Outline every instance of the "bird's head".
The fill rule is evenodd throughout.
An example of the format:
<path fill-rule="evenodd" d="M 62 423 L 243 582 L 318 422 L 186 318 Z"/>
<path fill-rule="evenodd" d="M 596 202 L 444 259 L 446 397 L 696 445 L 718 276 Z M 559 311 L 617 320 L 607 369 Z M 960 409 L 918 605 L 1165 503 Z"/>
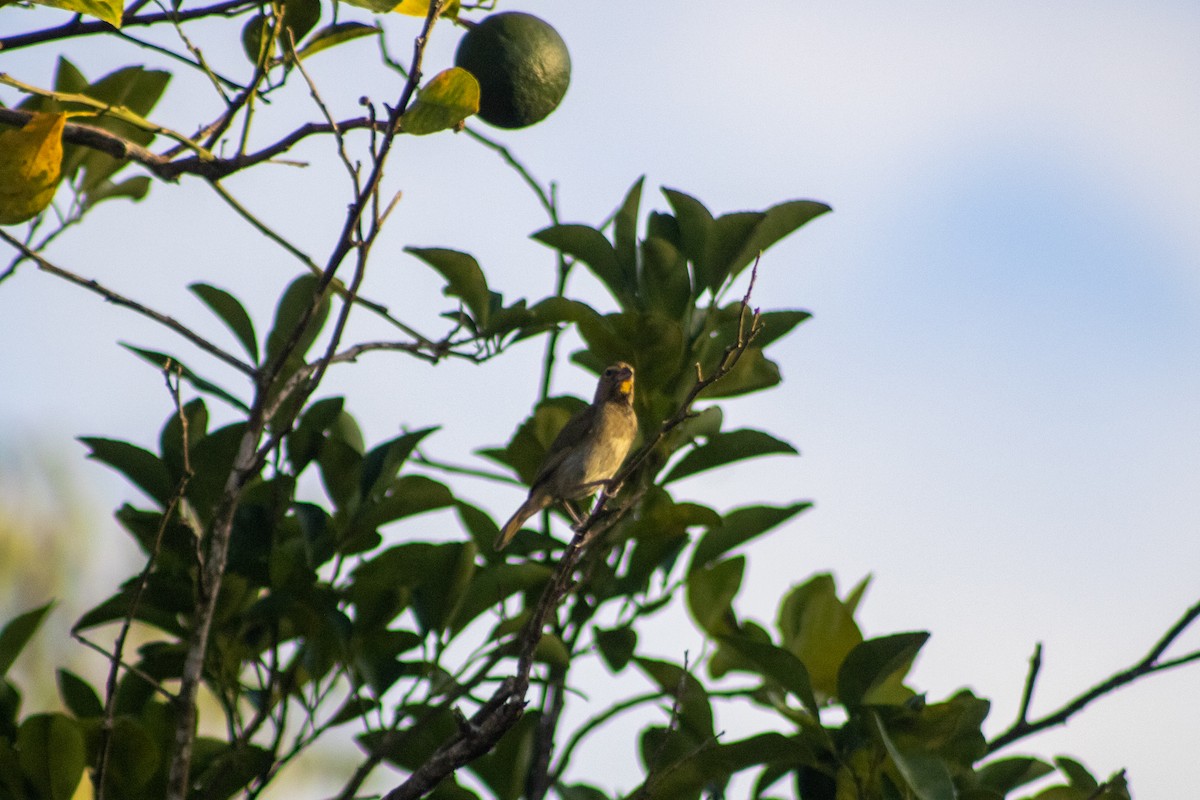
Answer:
<path fill-rule="evenodd" d="M 630 365 L 624 362 L 616 362 L 605 369 L 600 378 L 597 388 L 595 398 L 596 403 L 612 400 L 618 400 L 632 405 L 634 389 L 634 370 Z"/>

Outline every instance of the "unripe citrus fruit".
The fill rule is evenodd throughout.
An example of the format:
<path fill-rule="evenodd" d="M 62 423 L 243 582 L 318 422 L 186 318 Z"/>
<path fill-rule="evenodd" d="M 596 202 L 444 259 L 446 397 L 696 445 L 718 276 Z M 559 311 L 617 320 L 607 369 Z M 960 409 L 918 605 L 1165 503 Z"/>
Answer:
<path fill-rule="evenodd" d="M 536 16 L 519 12 L 506 12 L 489 16 L 473 26 L 461 39 L 454 62 L 473 74 L 480 83 L 480 118 L 491 125 L 504 128 L 522 128 L 543 120 L 559 105 L 569 85 L 571 64 L 565 43 L 554 28 Z"/>

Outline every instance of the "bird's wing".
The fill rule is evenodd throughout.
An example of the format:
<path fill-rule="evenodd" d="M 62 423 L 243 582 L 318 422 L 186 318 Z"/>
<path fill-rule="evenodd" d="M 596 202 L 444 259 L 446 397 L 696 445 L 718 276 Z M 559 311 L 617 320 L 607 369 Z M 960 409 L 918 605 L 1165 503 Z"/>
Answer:
<path fill-rule="evenodd" d="M 532 485 L 537 486 L 566 459 L 569 454 L 582 442 L 586 439 L 594 425 L 596 414 L 593 406 L 588 406 L 572 416 L 560 431 L 550 445 L 541 467 Z"/>

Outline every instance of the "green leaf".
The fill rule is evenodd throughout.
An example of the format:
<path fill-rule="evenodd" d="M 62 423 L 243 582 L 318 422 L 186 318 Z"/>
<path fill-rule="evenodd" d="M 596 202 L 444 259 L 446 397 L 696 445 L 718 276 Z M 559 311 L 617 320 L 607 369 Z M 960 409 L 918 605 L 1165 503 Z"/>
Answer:
<path fill-rule="evenodd" d="M 167 468 L 157 456 L 139 447 L 127 442 L 96 437 L 80 437 L 80 441 L 90 449 L 88 457 L 106 464 L 125 475 L 130 481 L 162 506 L 166 505 L 173 491 Z"/>
<path fill-rule="evenodd" d="M 910 668 L 914 658 L 929 637 L 925 632 L 897 634 L 863 641 L 849 652 L 840 667 L 837 682 L 837 696 L 844 705 L 851 707 L 871 702 L 902 702 L 903 698 L 888 697 L 876 698 L 871 694 L 886 686 L 898 687 Z"/>
<path fill-rule="evenodd" d="M 84 736 L 77 723 L 63 714 L 38 714 L 26 718 L 19 728 L 16 742 L 22 770 L 46 800 L 70 800 L 81 780 L 86 763 L 86 754 Z"/>
<path fill-rule="evenodd" d="M 0 630 L 0 678 L 4 677 L 23 649 L 54 605 L 54 600 L 42 606 L 24 613 L 14 618 Z"/>
<path fill-rule="evenodd" d="M 836 697 L 838 672 L 848 653 L 864 639 L 850 611 L 836 595 L 836 588 L 832 575 L 820 574 L 789 592 L 782 601 L 779 613 L 778 624 L 784 647 L 798 657 L 808 670 L 813 688 L 819 699 Z"/>
<path fill-rule="evenodd" d="M 592 786 L 584 784 L 575 784 L 571 785 L 560 785 L 555 788 L 562 800 L 610 800 L 609 796 L 600 790 Z"/>
<path fill-rule="evenodd" d="M 295 279 L 286 289 L 279 301 L 271 331 L 268 335 L 266 349 L 266 362 L 273 363 L 280 357 L 285 346 L 295 334 L 298 327 L 315 304 L 316 310 L 308 319 L 296 342 L 296 346 L 289 352 L 289 361 L 294 362 L 305 355 L 322 329 L 330 308 L 329 291 L 325 290 L 317 297 L 320 280 L 311 274 L 304 274 Z M 294 368 L 283 372 L 285 376 L 294 372 Z"/>
<path fill-rule="evenodd" d="M 115 719 L 110 748 L 106 786 L 113 797 L 140 797 L 149 781 L 153 778 L 162 762 L 164 742 L 151 733 L 153 722 L 146 724 L 126 713 Z M 153 711 L 162 707 L 150 704 L 149 709 Z"/>
<path fill-rule="evenodd" d="M 202 738 L 197 738 L 195 746 L 196 755 L 193 764 L 195 788 L 195 796 L 223 800 L 236 794 L 258 776 L 265 774 L 274 761 L 270 752 L 254 744 L 242 744 L 234 748 L 224 741 Z"/>
<path fill-rule="evenodd" d="M 160 433 L 159 444 L 162 460 L 168 471 L 169 480 L 176 484 L 183 475 L 185 465 L 184 452 L 185 446 L 189 455 L 207 433 L 208 415 L 207 407 L 202 399 L 196 398 L 182 406 L 182 413 L 172 412 Z M 186 421 L 186 442 L 185 439 L 185 419 Z"/>
<path fill-rule="evenodd" d="M 448 282 L 443 292 L 446 296 L 457 297 L 462 300 L 479 329 L 487 329 L 491 294 L 484 274 L 477 261 L 469 254 L 453 250 L 438 248 L 422 248 L 408 247 L 405 251 L 420 259 L 441 274 Z"/>
<path fill-rule="evenodd" d="M 1039 779 L 1054 771 L 1052 766 L 1034 757 L 1021 756 L 996 760 L 983 765 L 976 770 L 976 777 L 980 785 L 994 790 L 1002 795 L 1006 795 L 1021 786 Z"/>
<path fill-rule="evenodd" d="M 345 399 L 340 396 L 313 401 L 303 413 L 298 423 L 286 439 L 287 457 L 297 475 L 318 455 L 326 433 L 342 416 Z"/>
<path fill-rule="evenodd" d="M 128 198 L 135 201 L 142 200 L 148 193 L 152 182 L 149 176 L 139 175 L 115 183 L 107 179 L 100 182 L 97 186 L 87 193 L 85 200 L 85 208 L 89 209 L 101 201 L 120 198 Z"/>
<path fill-rule="evenodd" d="M 379 498 L 392 483 L 401 467 L 421 440 L 439 428 L 435 426 L 406 433 L 389 441 L 379 445 L 363 457 L 361 471 L 360 494 L 363 498 L 374 496 Z"/>
<path fill-rule="evenodd" d="M 317 31 L 298 52 L 298 56 L 303 59 L 346 42 L 364 37 L 378 34 L 382 30 L 378 26 L 357 22 L 343 22 L 329 25 Z"/>
<path fill-rule="evenodd" d="M 764 251 L 808 222 L 830 211 L 830 206 L 819 202 L 808 200 L 792 200 L 775 205 L 767 209 L 749 241 L 737 256 L 728 262 L 729 277 L 734 278 L 755 260 L 760 252 Z"/>
<path fill-rule="evenodd" d="M 104 712 L 104 706 L 95 690 L 88 683 L 71 671 L 64 669 L 59 669 L 57 673 L 60 695 L 66 708 L 78 718 L 101 717 Z"/>
<path fill-rule="evenodd" d="M 663 192 L 674 212 L 680 235 L 679 246 L 692 263 L 695 272 L 694 291 L 696 297 L 706 287 L 710 285 L 710 281 L 707 261 L 708 245 L 714 221 L 710 211 L 697 199 L 678 191 L 664 188 Z"/>
<path fill-rule="evenodd" d="M 534 753 L 534 738 L 538 732 L 539 714 L 531 710 L 527 712 L 503 736 L 491 751 L 471 763 L 468 768 L 489 788 L 497 800 L 517 800 L 523 795 L 526 779 Z"/>
<path fill-rule="evenodd" d="M 699 397 L 703 399 L 717 399 L 743 395 L 778 385 L 782 380 L 778 365 L 765 357 L 761 349 L 752 345 L 742 355 L 729 373 L 700 393 Z"/>
<path fill-rule="evenodd" d="M 534 233 L 531 238 L 558 250 L 568 256 L 586 264 L 620 303 L 624 304 L 632 299 L 631 294 L 632 286 L 628 281 L 616 252 L 610 242 L 599 230 L 583 224 L 559 224 Z"/>
<path fill-rule="evenodd" d="M 265 13 L 260 13 L 249 18 L 243 25 L 240 36 L 243 52 L 250 63 L 254 65 L 261 65 L 265 68 L 273 55 L 270 36 L 272 29 L 272 17 Z"/>
<path fill-rule="evenodd" d="M 917 751 L 906 752 L 897 747 L 877 714 L 873 714 L 877 729 L 886 748 L 902 777 L 920 800 L 957 800 L 957 794 L 949 771 L 945 763 L 934 756 Z"/>
<path fill-rule="evenodd" d="M 812 507 L 812 503 L 801 502 L 786 506 L 750 506 L 733 510 L 724 515 L 722 524 L 710 528 L 701 539 L 693 554 L 690 570 L 706 565 L 727 552 L 777 527 L 798 514 Z"/>
<path fill-rule="evenodd" d="M 139 66 L 123 68 L 109 74 L 88 85 L 78 70 L 60 63 L 59 77 L 64 84 L 73 85 L 71 90 L 115 107 L 124 107 L 137 116 L 146 117 L 161 97 L 171 77 L 169 71 L 149 70 Z M 89 200 L 93 192 L 106 193 L 111 176 L 131 162 L 82 145 L 65 145 L 64 149 L 63 174 L 74 178 L 81 169 L 84 177 L 77 182 Z M 154 133 L 113 116 L 103 115 L 92 117 L 77 117 L 74 122 L 108 131 L 136 144 L 147 146 L 154 138 Z"/>
<path fill-rule="evenodd" d="M 515 564 L 502 563 L 492 564 L 477 570 L 463 594 L 450 623 L 450 635 L 457 635 L 472 621 L 489 609 L 498 609 L 503 601 L 517 592 L 529 592 L 543 586 L 552 574 L 551 568 L 546 565 L 526 562 Z M 490 538 L 485 544 L 489 549 L 491 545 Z"/>
<path fill-rule="evenodd" d="M 628 664 L 636 650 L 638 635 L 635 629 L 629 625 L 614 629 L 602 629 L 594 626 L 594 636 L 597 647 L 604 661 L 611 671 L 615 673 L 620 672 Z"/>
<path fill-rule="evenodd" d="M 708 288 L 715 294 L 731 275 L 733 264 L 738 255 L 753 238 L 757 227 L 766 216 L 759 212 L 734 212 L 722 216 L 714 220 L 707 243 L 705 278 L 706 282 L 702 288 Z"/>
<path fill-rule="evenodd" d="M 765 432 L 752 429 L 742 429 L 710 435 L 705 443 L 689 451 L 669 472 L 661 481 L 665 484 L 710 469 L 741 460 L 772 454 L 799 454 L 794 446 Z"/>
<path fill-rule="evenodd" d="M 247 425 L 243 422 L 229 425 L 209 433 L 196 443 L 191 453 L 191 462 L 194 474 L 187 486 L 187 494 L 202 519 L 207 519 L 224 491 L 226 479 L 242 444 Z"/>
<path fill-rule="evenodd" d="M 259 357 L 257 339 L 251 318 L 242 305 L 233 295 L 222 289 L 208 284 L 197 282 L 188 287 L 199 299 L 207 305 L 235 336 L 253 362 L 257 363 Z"/>
<path fill-rule="evenodd" d="M 360 492 L 363 457 L 351 445 L 340 439 L 331 438 L 323 443 L 317 460 L 321 479 L 327 494 L 339 511 L 353 514 L 359 510 L 361 497 Z"/>
<path fill-rule="evenodd" d="M 692 288 L 686 258 L 673 244 L 660 237 L 649 237 L 642 244 L 642 267 L 639 285 L 646 307 L 657 309 L 674 318 L 683 317 L 687 311 L 692 293 Z"/>
<path fill-rule="evenodd" d="M 637 228 L 639 207 L 645 176 L 641 176 L 631 187 L 627 193 L 621 206 L 614 215 L 614 251 L 620 270 L 622 286 L 631 287 L 635 284 L 637 272 L 637 247 L 638 243 Z"/>
<path fill-rule="evenodd" d="M 316 25 L 320 21 L 321 9 L 320 0 L 283 0 L 283 30 L 281 36 L 289 37 L 292 43 L 297 45 Z"/>
<path fill-rule="evenodd" d="M 493 518 L 481 509 L 457 498 L 455 506 L 459 519 L 463 526 L 471 535 L 481 553 L 490 560 L 502 560 L 503 556 L 494 552 L 492 546 L 499 531 L 499 527 Z"/>
<path fill-rule="evenodd" d="M 759 318 L 762 325 L 762 330 L 754 341 L 757 348 L 763 350 L 777 340 L 785 336 L 798 325 L 811 318 L 811 313 L 801 310 L 775 310 L 761 313 Z M 733 339 L 736 335 L 736 321 L 729 326 L 730 333 L 729 340 Z M 740 312 L 740 302 L 738 306 Z"/>
<path fill-rule="evenodd" d="M 138 588 L 135 584 L 128 584 L 114 595 L 83 614 L 73 626 L 73 631 L 79 631 L 124 618 L 132 613 L 135 619 L 151 624 L 173 635 L 184 636 L 185 632 L 177 619 L 178 614 L 193 611 L 194 602 L 191 585 L 171 577 L 160 577 L 152 572 L 152 577 L 135 610 L 132 604 Z"/>
<path fill-rule="evenodd" d="M 122 22 L 124 11 L 124 5 L 118 0 L 36 0 L 37 4 L 60 9 L 74 13 L 95 17 L 119 29 Z"/>
<path fill-rule="evenodd" d="M 730 647 L 744 659 L 753 664 L 759 674 L 780 686 L 795 696 L 814 719 L 818 719 L 818 708 L 808 672 L 803 663 L 792 653 L 769 642 L 758 641 L 744 636 L 721 636 L 720 640 L 722 645 Z"/>
<path fill-rule="evenodd" d="M 248 413 L 250 408 L 242 401 L 219 386 L 195 373 L 174 356 L 156 351 L 136 347 L 122 342 L 121 346 L 163 371 L 178 372 L 179 376 L 199 391 L 221 399 L 240 411 Z"/>
<path fill-rule="evenodd" d="M 732 607 L 732 602 L 741 586 L 745 565 L 745 558 L 741 556 L 690 571 L 687 577 L 686 586 L 688 607 L 699 626 L 711 636 L 724 636 L 736 630 L 736 620 Z"/>
<path fill-rule="evenodd" d="M 1099 787 L 1099 782 L 1081 762 L 1065 756 L 1059 756 L 1054 759 L 1055 766 L 1067 777 L 1069 785 L 1074 788 L 1081 789 L 1086 792 L 1095 792 Z"/>
<path fill-rule="evenodd" d="M 679 720 L 682 728 L 701 741 L 706 741 L 714 736 L 713 719 L 708 693 L 692 673 L 671 662 L 638 657 L 633 662 L 652 680 L 665 695 L 671 698 L 677 703 L 679 711 Z"/>
<path fill-rule="evenodd" d="M 418 135 L 425 135 L 449 129 L 460 129 L 467 118 L 479 111 L 480 87 L 476 78 L 468 71 L 459 67 L 452 67 L 437 74 L 419 90 L 416 99 L 401 116 L 400 125 L 403 132 Z"/>
<path fill-rule="evenodd" d="M 448 486 L 421 475 L 404 475 L 393 480 L 382 498 L 377 502 L 364 506 L 354 520 L 355 528 L 373 529 L 400 519 L 453 505 L 454 498 Z"/>
<path fill-rule="evenodd" d="M 556 667 L 565 668 L 569 667 L 570 661 L 570 653 L 566 645 L 560 637 L 550 632 L 544 632 L 535 648 L 533 657 L 535 661 Z"/>

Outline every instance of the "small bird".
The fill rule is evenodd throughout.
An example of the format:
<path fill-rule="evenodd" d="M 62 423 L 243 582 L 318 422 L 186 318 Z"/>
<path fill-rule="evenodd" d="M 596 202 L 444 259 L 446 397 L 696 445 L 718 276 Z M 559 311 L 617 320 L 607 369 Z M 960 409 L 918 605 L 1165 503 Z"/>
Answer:
<path fill-rule="evenodd" d="M 608 483 L 621 467 L 637 434 L 638 426 L 633 406 L 634 369 L 624 362 L 618 362 L 606 368 L 600 377 L 592 404 L 573 415 L 550 445 L 540 469 L 531 486 L 527 499 L 502 528 L 495 542 L 495 550 L 503 549 L 528 519 L 553 504 L 587 497 Z M 566 502 L 567 511 L 578 521 L 575 510 Z"/>

